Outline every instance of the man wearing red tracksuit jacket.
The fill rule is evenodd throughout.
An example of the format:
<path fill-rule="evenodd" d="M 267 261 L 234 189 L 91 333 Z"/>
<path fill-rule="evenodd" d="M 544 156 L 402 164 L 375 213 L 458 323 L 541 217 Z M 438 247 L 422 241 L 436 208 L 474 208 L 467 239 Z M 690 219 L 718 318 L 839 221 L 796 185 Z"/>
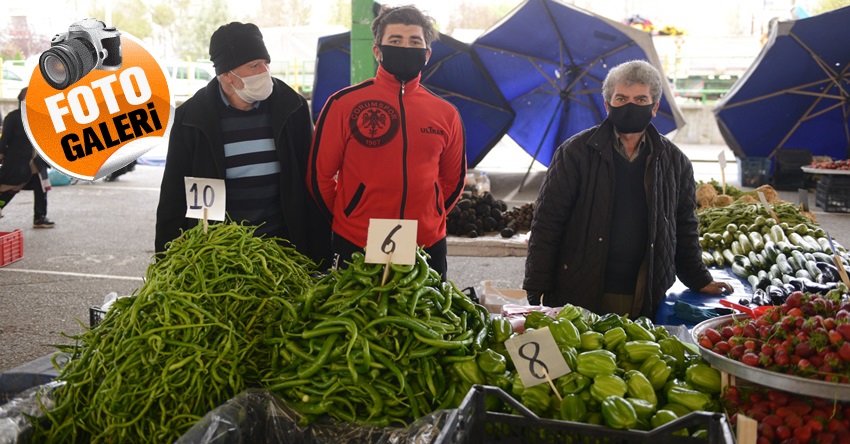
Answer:
<path fill-rule="evenodd" d="M 445 280 L 446 264 L 446 216 L 457 201 L 463 189 L 466 173 L 465 134 L 460 117 L 455 107 L 420 84 L 421 71 L 430 56 L 430 44 L 437 36 L 430 19 L 412 5 L 382 9 L 372 25 L 375 42 L 373 53 L 380 64 L 376 77 L 335 93 L 326 103 L 317 122 L 308 171 L 308 184 L 319 205 L 332 221 L 333 249 L 341 266 L 355 252 L 365 249 L 370 218 L 418 220 L 417 242 L 431 257 L 429 263 Z"/>

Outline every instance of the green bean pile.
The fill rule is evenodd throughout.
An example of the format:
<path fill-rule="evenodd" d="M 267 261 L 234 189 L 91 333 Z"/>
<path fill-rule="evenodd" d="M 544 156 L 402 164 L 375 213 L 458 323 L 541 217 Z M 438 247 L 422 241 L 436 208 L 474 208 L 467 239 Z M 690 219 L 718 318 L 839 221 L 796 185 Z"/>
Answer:
<path fill-rule="evenodd" d="M 50 422 L 44 428 L 35 423 L 34 442 L 173 442 L 209 411 L 249 386 L 256 386 L 272 360 L 271 349 L 263 343 L 267 334 L 276 329 L 286 330 L 295 325 L 301 310 L 297 302 L 315 282 L 311 275 L 316 265 L 289 246 L 280 245 L 276 240 L 253 237 L 254 228 L 232 224 L 213 224 L 205 235 L 199 226 L 189 230 L 171 244 L 163 257 L 148 268 L 145 282 L 133 296 L 118 299 L 101 324 L 72 338 L 75 344 L 59 348 L 73 356 L 56 379 L 65 383 L 54 391 L 55 407 L 45 413 Z"/>
<path fill-rule="evenodd" d="M 465 393 L 452 364 L 473 361 L 487 339 L 490 318 L 485 308 L 474 303 L 450 282 L 441 282 L 440 276 L 428 266 L 424 252 L 419 249 L 415 266 L 391 265 L 392 273 L 382 286 L 385 265 L 364 263 L 363 254 L 355 253 L 345 271 L 335 271 L 322 280 L 306 297 L 300 313 L 300 327 L 290 330 L 278 329 L 265 342 L 274 348 L 272 366 L 263 379 L 264 386 L 281 397 L 303 416 L 304 425 L 325 414 L 342 421 L 366 423 L 378 426 L 405 425 L 411 420 L 438 409 L 456 407 Z"/>
<path fill-rule="evenodd" d="M 766 218 L 772 217 L 766 209 L 759 203 L 743 203 L 737 202 L 728 206 L 706 208 L 698 213 L 699 225 L 699 234 L 704 235 L 708 233 L 723 233 L 729 223 L 739 225 L 752 225 L 757 217 L 761 216 Z M 811 228 L 815 228 L 819 226 L 803 213 L 796 205 L 786 202 L 777 202 L 770 206 L 781 221 L 793 226 L 801 223 Z"/>

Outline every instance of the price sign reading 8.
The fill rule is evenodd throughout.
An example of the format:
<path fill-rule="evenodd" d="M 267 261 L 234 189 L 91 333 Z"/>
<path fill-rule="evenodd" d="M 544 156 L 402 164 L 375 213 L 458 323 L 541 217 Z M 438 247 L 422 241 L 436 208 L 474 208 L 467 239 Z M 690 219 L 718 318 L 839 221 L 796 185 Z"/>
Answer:
<path fill-rule="evenodd" d="M 410 265 L 416 262 L 416 239 L 418 222 L 414 220 L 380 219 L 371 219 L 368 231 L 365 259 L 366 263 L 380 263 L 385 264 L 389 261 L 396 264 Z"/>
<path fill-rule="evenodd" d="M 204 218 L 204 209 L 206 209 L 206 219 L 211 220 L 224 221 L 225 215 L 226 191 L 224 180 L 203 178 L 185 177 L 186 204 L 187 208 L 186 217 L 200 219 Z"/>
<path fill-rule="evenodd" d="M 571 370 L 564 359 L 548 327 L 544 327 L 515 337 L 504 343 L 516 367 L 518 373 L 524 385 L 528 387 L 547 382 L 547 377 L 552 380 L 571 372 Z"/>

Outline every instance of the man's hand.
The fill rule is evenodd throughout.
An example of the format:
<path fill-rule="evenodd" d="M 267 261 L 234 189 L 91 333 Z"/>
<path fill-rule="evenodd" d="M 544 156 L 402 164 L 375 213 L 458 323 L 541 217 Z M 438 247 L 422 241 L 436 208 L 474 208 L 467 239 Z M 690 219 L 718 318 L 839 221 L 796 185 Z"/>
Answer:
<path fill-rule="evenodd" d="M 731 285 L 725 282 L 713 281 L 704 287 L 699 290 L 700 293 L 715 294 L 721 294 L 725 292 L 730 294 L 734 291 Z"/>

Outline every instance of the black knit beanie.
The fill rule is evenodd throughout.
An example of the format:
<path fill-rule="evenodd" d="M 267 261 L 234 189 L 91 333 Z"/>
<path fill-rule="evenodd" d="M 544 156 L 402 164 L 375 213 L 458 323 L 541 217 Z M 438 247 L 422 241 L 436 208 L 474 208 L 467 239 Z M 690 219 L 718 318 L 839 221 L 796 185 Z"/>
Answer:
<path fill-rule="evenodd" d="M 224 73 L 253 60 L 262 59 L 270 61 L 270 56 L 265 46 L 261 32 L 256 25 L 249 23 L 232 22 L 218 28 L 213 34 L 210 41 L 209 54 L 217 75 Z"/>

